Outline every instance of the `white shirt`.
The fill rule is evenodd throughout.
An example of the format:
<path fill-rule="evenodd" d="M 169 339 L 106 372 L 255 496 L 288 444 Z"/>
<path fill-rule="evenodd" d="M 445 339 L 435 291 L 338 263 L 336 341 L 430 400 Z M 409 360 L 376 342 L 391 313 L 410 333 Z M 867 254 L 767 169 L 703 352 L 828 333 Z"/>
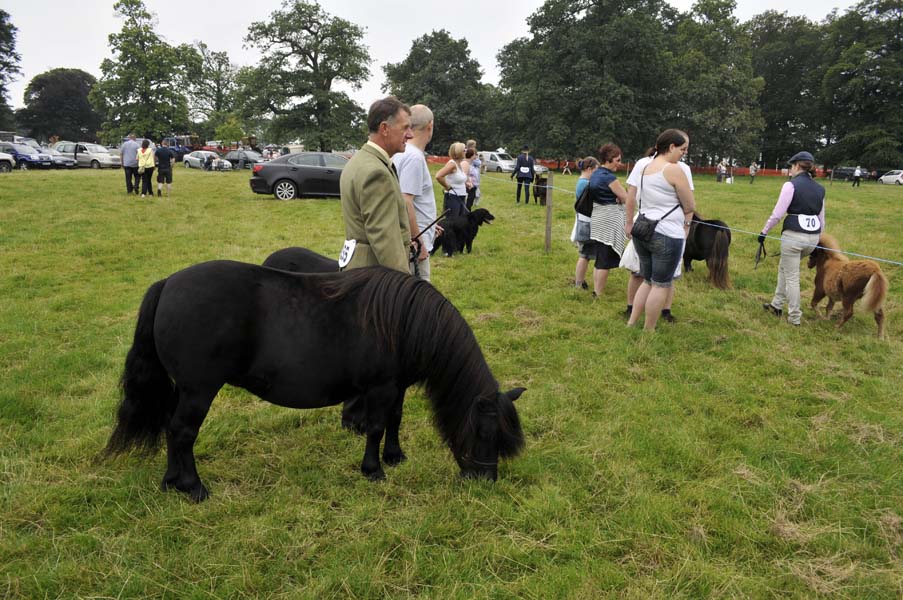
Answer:
<path fill-rule="evenodd" d="M 661 181 L 655 181 L 647 191 L 646 198 L 651 194 L 656 194 L 656 199 L 651 202 L 646 201 L 642 212 L 652 219 L 660 219 L 675 203 L 668 200 L 668 206 L 662 205 L 667 191 L 661 187 Z M 683 239 L 685 235 L 683 227 L 684 215 L 682 208 L 678 208 L 657 225 L 656 231 L 669 237 Z M 627 180 L 628 186 L 638 187 L 637 198 L 637 214 L 640 206 L 639 190 L 641 181 L 645 187 L 647 181 L 642 176 L 643 171 L 652 161 L 654 157 L 646 157 L 636 162 Z M 678 165 L 687 177 L 690 189 L 695 191 L 690 167 L 679 160 Z M 674 197 L 676 202 L 676 192 Z"/>

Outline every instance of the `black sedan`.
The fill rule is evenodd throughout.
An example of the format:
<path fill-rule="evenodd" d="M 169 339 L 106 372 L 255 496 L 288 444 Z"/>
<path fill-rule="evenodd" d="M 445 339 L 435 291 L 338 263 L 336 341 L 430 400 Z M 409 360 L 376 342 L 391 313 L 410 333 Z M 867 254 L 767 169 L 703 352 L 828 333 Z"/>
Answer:
<path fill-rule="evenodd" d="M 223 159 L 230 162 L 233 168 L 238 168 L 242 161 L 244 162 L 244 168 L 252 168 L 253 165 L 260 163 L 264 161 L 262 155 L 254 151 L 248 150 L 235 150 L 228 152 Z"/>
<path fill-rule="evenodd" d="M 340 196 L 339 183 L 342 170 L 349 160 L 340 155 L 323 152 L 303 152 L 286 155 L 262 164 L 254 164 L 253 175 L 250 180 L 250 187 L 255 193 L 272 194 L 279 200 L 284 200 L 307 196 L 332 196 L 336 197 Z"/>

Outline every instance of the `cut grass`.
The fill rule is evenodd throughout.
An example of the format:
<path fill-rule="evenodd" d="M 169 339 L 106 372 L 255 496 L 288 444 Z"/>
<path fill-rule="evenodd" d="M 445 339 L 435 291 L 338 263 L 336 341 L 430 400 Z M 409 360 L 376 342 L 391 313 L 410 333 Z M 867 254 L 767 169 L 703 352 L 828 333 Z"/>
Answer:
<path fill-rule="evenodd" d="M 0 177 L 0 491 L 0 595 L 5 597 L 542 598 L 753 596 L 899 596 L 903 586 L 901 345 L 899 268 L 882 265 L 890 280 L 887 341 L 876 340 L 874 320 L 860 312 L 841 331 L 804 310 L 804 326 L 796 330 L 760 310 L 775 286 L 778 242 L 768 242 L 771 256 L 754 271 L 755 237 L 736 233 L 731 248 L 732 291 L 713 290 L 700 263 L 679 284 L 674 310 L 679 322 L 650 335 L 624 327 L 626 273 L 615 270 L 599 302 L 573 288 L 572 195 L 555 192 L 552 253 L 543 252 L 544 208 L 514 205 L 509 179 L 485 175 L 482 202 L 498 219 L 481 230 L 471 256 L 433 257 L 433 282 L 465 315 L 502 387 L 527 386 L 518 406 L 528 440 L 523 455 L 502 465 L 497 483 L 459 481 L 453 459 L 436 434 L 421 390 L 409 391 L 401 437 L 409 459 L 376 485 L 357 473 L 364 442 L 340 429 L 337 408 L 296 412 L 263 403 L 242 390 L 226 387 L 215 401 L 196 444 L 199 469 L 213 496 L 200 506 L 156 488 L 166 464 L 164 455 L 100 460 L 118 397 L 117 384 L 142 295 L 151 283 L 197 261 L 223 258 L 259 263 L 275 249 L 297 244 L 336 257 L 344 232 L 337 200 L 277 201 L 250 193 L 246 175 L 177 170 L 172 200 L 127 198 L 120 171 L 16 172 Z M 839 183 L 828 187 L 828 228 L 848 251 L 903 260 L 900 211 L 903 189 L 873 185 L 854 190 Z M 704 216 L 757 232 L 773 205 L 782 181 L 768 178 L 729 186 L 698 180 L 696 200 Z M 804 305 L 811 295 L 812 272 L 802 269 Z M 575 178 L 555 176 L 555 186 L 573 190 Z"/>

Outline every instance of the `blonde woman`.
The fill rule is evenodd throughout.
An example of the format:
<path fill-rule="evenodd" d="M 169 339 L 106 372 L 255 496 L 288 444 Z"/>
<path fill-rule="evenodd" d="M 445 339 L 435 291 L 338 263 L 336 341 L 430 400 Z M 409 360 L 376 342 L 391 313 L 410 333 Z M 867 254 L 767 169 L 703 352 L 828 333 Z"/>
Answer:
<path fill-rule="evenodd" d="M 152 182 L 152 178 L 155 166 L 155 161 L 154 150 L 150 148 L 150 140 L 144 139 L 137 153 L 137 169 L 141 179 L 141 197 L 144 198 L 146 194 L 153 197 Z"/>
<path fill-rule="evenodd" d="M 449 216 L 463 215 L 467 214 L 466 202 L 467 192 L 470 183 L 469 178 L 470 163 L 465 158 L 465 144 L 460 142 L 451 143 L 448 155 L 450 160 L 442 167 L 436 175 L 436 179 L 445 191 L 444 196 L 444 210 L 449 210 Z"/>

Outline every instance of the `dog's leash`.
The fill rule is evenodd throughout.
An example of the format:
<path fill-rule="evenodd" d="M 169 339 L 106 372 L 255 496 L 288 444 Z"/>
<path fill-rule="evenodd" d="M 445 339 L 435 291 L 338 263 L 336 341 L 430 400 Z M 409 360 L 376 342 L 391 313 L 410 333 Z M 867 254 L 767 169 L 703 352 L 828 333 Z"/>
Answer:
<path fill-rule="evenodd" d="M 451 210 L 447 209 L 428 225 L 420 231 L 420 233 L 411 240 L 416 245 L 410 250 L 409 262 L 414 264 L 414 276 L 419 278 L 419 262 L 418 258 L 421 250 L 422 243 L 419 238 L 427 231 L 436 225 L 438 221 L 445 217 Z"/>
<path fill-rule="evenodd" d="M 756 253 L 755 260 L 754 270 L 756 270 L 759 263 L 761 259 L 767 257 L 767 253 L 765 249 L 764 239 L 759 240 L 759 246 Z"/>

